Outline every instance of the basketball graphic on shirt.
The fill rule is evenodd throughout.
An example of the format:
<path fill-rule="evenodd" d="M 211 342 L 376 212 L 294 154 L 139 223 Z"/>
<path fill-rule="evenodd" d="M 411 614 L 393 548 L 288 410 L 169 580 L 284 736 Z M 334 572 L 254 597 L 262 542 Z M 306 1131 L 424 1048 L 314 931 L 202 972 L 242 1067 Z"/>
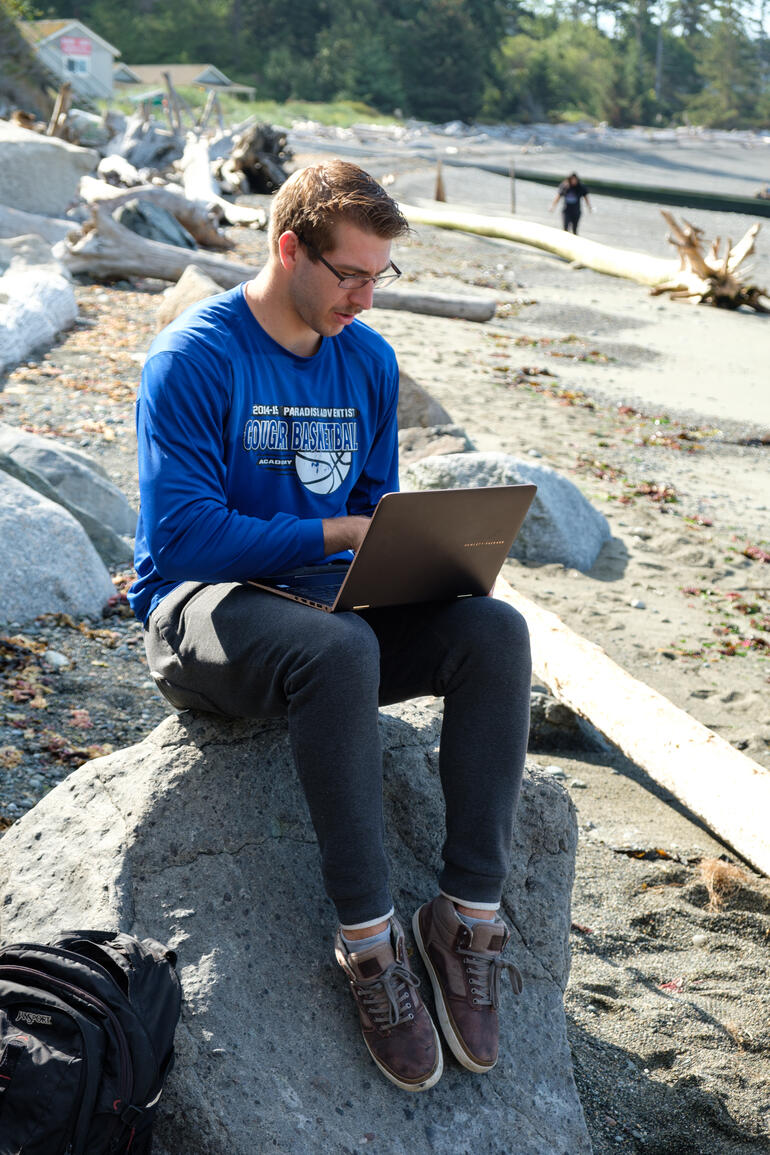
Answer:
<path fill-rule="evenodd" d="M 333 492 L 342 484 L 350 469 L 352 461 L 352 453 L 348 451 L 298 451 L 295 455 L 295 465 L 297 473 L 304 486 L 315 493 L 328 494 Z"/>

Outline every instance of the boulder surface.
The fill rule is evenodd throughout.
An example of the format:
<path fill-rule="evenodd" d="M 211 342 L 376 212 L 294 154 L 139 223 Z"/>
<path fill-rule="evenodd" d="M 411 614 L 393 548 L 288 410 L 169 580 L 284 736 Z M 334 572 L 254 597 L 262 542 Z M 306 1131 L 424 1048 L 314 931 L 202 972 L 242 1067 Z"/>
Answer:
<path fill-rule="evenodd" d="M 28 212 L 52 216 L 62 216 L 77 194 L 80 177 L 96 169 L 99 157 L 95 151 L 79 147 L 55 137 L 44 135 L 0 120 L 0 203 Z"/>
<path fill-rule="evenodd" d="M 99 616 L 104 606 L 115 591 L 109 573 L 81 525 L 64 509 L 0 469 L 0 541 L 2 545 L 2 564 L 0 568 L 0 622 L 29 622 L 39 614 L 63 612 L 78 616 Z"/>
<path fill-rule="evenodd" d="M 525 563 L 538 564 L 560 563 L 566 567 L 588 572 L 593 566 L 604 543 L 611 535 L 608 520 L 590 504 L 576 485 L 549 466 L 533 464 L 501 452 L 477 452 L 428 457 L 409 465 L 404 472 L 403 489 L 437 489 L 535 483 L 538 491 L 509 555 Z"/>
<path fill-rule="evenodd" d="M 87 514 L 119 535 L 134 537 L 138 516 L 120 489 L 110 481 L 103 467 L 97 461 L 81 451 L 53 438 L 36 435 L 0 422 L 0 452 L 7 454 L 20 466 L 43 477 L 63 501 Z"/>
<path fill-rule="evenodd" d="M 62 927 L 114 927 L 167 941 L 178 953 L 185 1000 L 177 1038 L 178 1059 L 163 1099 L 157 1127 L 156 1155 L 248 1155 L 273 1150 L 292 1155 L 379 1151 L 386 1155 L 589 1155 L 591 1148 L 573 1080 L 562 1001 L 569 968 L 570 899 L 576 844 L 576 819 L 568 795 L 552 778 L 526 773 L 515 837 L 513 868 L 503 905 L 514 934 L 507 952 L 524 974 L 524 991 L 517 1000 L 506 983 L 502 996 L 501 1060 L 489 1075 L 472 1076 L 448 1057 L 442 1081 L 428 1093 L 412 1096 L 392 1086 L 377 1072 L 363 1045 L 352 1000 L 332 954 L 335 913 L 321 886 L 316 840 L 295 775 L 284 722 L 237 722 L 187 714 L 169 717 L 140 744 L 81 766 L 0 839 L 0 939 L 48 939 Z M 434 893 L 444 824 L 436 754 L 442 713 L 434 699 L 423 699 L 382 712 L 386 815 L 396 908 L 406 927 L 416 906 Z"/>

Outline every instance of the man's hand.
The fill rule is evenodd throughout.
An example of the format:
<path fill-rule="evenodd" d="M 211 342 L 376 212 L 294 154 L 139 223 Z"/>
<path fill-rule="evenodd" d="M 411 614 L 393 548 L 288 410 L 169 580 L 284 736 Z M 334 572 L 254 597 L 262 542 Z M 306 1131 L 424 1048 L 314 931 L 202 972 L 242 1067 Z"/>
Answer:
<path fill-rule="evenodd" d="M 342 517 L 322 519 L 325 556 L 352 548 L 354 552 L 359 549 L 370 523 L 370 518 L 362 516 L 346 516 Z"/>

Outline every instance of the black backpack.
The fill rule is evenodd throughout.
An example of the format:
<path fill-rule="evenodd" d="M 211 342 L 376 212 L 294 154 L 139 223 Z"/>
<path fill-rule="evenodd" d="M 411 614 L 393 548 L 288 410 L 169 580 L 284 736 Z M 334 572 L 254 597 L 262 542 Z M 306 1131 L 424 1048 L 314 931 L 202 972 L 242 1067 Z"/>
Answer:
<path fill-rule="evenodd" d="M 66 932 L 50 945 L 19 943 L 0 947 L 0 1155 L 150 1155 L 151 1129 L 160 1094 L 173 1063 L 173 1038 L 180 1011 L 181 994 L 174 953 L 152 939 L 139 940 L 123 933 L 92 931 Z"/>

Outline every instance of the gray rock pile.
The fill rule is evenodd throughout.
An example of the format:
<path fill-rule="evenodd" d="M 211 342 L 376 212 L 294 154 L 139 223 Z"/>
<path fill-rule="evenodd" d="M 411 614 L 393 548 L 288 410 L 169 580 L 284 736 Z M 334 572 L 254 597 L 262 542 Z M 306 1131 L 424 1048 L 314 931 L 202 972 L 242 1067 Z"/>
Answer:
<path fill-rule="evenodd" d="M 364 1050 L 352 1002 L 331 955 L 334 912 L 321 887 L 315 838 L 294 772 L 284 723 L 240 723 L 184 714 L 169 718 L 138 745 L 82 766 L 17 823 L 0 842 L 0 936 L 4 941 L 47 938 L 64 926 L 114 927 L 162 939 L 177 949 L 184 992 L 183 1018 L 177 1034 L 178 1059 L 163 1101 L 158 1128 L 158 1155 L 247 1155 L 274 1149 L 286 1155 L 361 1151 L 369 1142 L 392 1155 L 588 1154 L 591 1148 L 573 1080 L 562 1002 L 569 966 L 570 899 L 576 843 L 576 819 L 570 800 L 556 781 L 532 771 L 525 778 L 514 846 L 514 867 L 503 901 L 514 934 L 509 952 L 525 976 L 521 997 L 504 992 L 501 1060 L 490 1075 L 472 1076 L 449 1061 L 440 1084 L 424 1096 L 407 1096 L 379 1076 Z M 415 907 L 434 891 L 444 822 L 436 758 L 441 712 L 431 699 L 383 711 L 386 817 L 397 907 L 405 923 Z"/>
<path fill-rule="evenodd" d="M 3 543 L 3 565 L 0 571 L 0 622 L 26 622 L 40 614 L 61 612 L 81 616 L 97 616 L 115 591 L 106 565 L 127 565 L 132 557 L 131 536 L 135 533 L 136 513 L 99 464 L 80 451 L 55 440 L 34 435 L 0 423 L 0 533 Z"/>

